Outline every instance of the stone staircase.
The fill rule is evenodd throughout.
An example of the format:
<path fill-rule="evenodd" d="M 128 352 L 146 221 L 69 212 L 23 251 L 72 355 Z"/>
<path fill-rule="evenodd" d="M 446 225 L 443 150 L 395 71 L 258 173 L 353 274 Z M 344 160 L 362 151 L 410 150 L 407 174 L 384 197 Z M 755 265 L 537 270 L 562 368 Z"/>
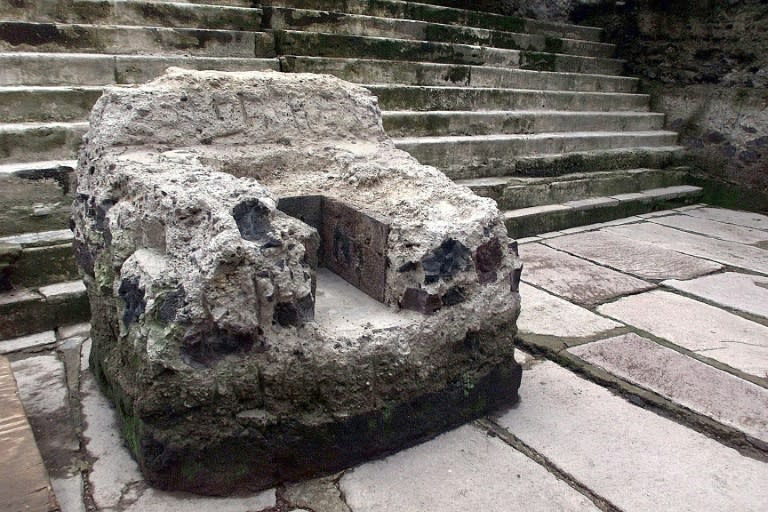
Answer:
<path fill-rule="evenodd" d="M 378 96 L 386 128 L 398 146 L 483 195 L 494 198 L 504 211 L 511 236 L 519 237 L 622 217 L 695 201 L 701 190 L 687 185 L 675 132 L 663 131 L 663 114 L 649 112 L 649 96 L 637 93 L 638 80 L 620 76 L 624 63 L 612 57 L 614 46 L 602 42 L 600 29 L 515 18 L 457 8 L 465 2 L 406 2 L 394 0 L 275 0 L 258 3 L 242 0 L 157 1 L 151 0 L 0 0 L 0 273 L 0 339 L 23 336 L 88 318 L 87 301 L 69 250 L 68 214 L 73 190 L 72 171 L 79 141 L 87 126 L 87 115 L 105 85 L 141 83 L 161 74 L 168 65 L 202 69 L 328 73 L 366 86 Z"/>

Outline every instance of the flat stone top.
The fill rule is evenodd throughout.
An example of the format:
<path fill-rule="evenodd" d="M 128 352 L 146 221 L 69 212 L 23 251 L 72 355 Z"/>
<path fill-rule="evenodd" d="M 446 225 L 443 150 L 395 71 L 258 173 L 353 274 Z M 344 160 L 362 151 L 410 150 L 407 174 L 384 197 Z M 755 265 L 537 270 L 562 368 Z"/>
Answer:
<path fill-rule="evenodd" d="M 708 302 L 755 316 L 768 322 L 768 277 L 734 272 L 726 272 L 685 281 L 679 280 L 672 280 L 664 281 L 661 285 L 689 294 L 696 296 Z"/>
<path fill-rule="evenodd" d="M 768 231 L 768 216 L 753 212 L 748 212 L 719 208 L 706 207 L 688 211 L 685 214 L 696 217 L 703 218 L 740 226 Z"/>
<path fill-rule="evenodd" d="M 722 222 L 706 218 L 687 215 L 672 215 L 652 219 L 652 222 L 663 225 L 723 240 L 747 244 L 751 244 L 768 241 L 768 230 L 764 230 L 741 226 Z"/>

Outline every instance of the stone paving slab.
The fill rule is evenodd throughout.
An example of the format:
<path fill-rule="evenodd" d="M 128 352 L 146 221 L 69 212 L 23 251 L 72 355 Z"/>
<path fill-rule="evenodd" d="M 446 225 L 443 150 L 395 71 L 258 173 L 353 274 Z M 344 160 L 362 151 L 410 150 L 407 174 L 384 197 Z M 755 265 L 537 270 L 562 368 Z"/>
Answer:
<path fill-rule="evenodd" d="M 701 217 L 697 217 L 688 215 L 673 215 L 663 217 L 653 218 L 652 222 L 666 226 L 691 232 L 696 233 L 723 240 L 748 244 L 753 244 L 765 241 L 768 241 L 768 231 L 731 224 L 721 222 Z"/>
<path fill-rule="evenodd" d="M 33 433 L 17 393 L 17 388 L 8 358 L 0 356 L 0 455 L 0 512 L 17 512 L 21 511 L 44 512 L 57 510 L 56 503 L 42 458 L 35 442 Z"/>
<path fill-rule="evenodd" d="M 524 262 L 523 280 L 576 303 L 582 305 L 590 305 L 599 304 L 626 294 L 639 292 L 653 288 L 654 285 L 638 279 L 595 264 L 540 244 L 526 244 L 520 248 L 520 254 Z"/>
<path fill-rule="evenodd" d="M 768 277 L 734 272 L 726 272 L 687 281 L 673 280 L 664 281 L 662 285 L 688 294 L 697 296 L 706 301 L 712 303 L 768 320 Z"/>
<path fill-rule="evenodd" d="M 345 474 L 339 483 L 352 512 L 422 512 L 426 511 L 457 512 L 475 511 L 492 512 L 505 512 L 517 508 L 528 511 L 566 510 L 571 511 L 598 510 L 591 501 L 549 473 L 546 469 L 504 443 L 501 439 L 491 436 L 474 426 L 466 425 L 418 446 L 398 453 L 385 459 L 364 464 Z"/>
<path fill-rule="evenodd" d="M 56 343 L 55 331 L 45 331 L 43 332 L 34 334 L 1 341 L 0 342 L 0 354 L 7 354 L 23 350 L 35 349 Z"/>
<path fill-rule="evenodd" d="M 708 219 L 741 226 L 764 230 L 768 230 L 768 216 L 753 212 L 749 212 L 709 207 L 705 207 L 685 212 L 688 215 Z"/>
<path fill-rule="evenodd" d="M 22 359 L 12 363 L 12 368 L 18 384 L 19 393 L 34 431 L 38 446 L 45 460 L 48 471 L 52 478 L 63 478 L 72 476 L 73 468 L 79 467 L 80 455 L 80 443 L 69 407 L 67 383 L 64 365 L 55 355 L 46 354 Z"/>
<path fill-rule="evenodd" d="M 768 444 L 768 389 L 758 386 L 633 333 L 615 337 L 570 348 L 567 350 L 582 359 L 632 383 L 653 391 L 690 409 L 743 432 L 750 436 Z"/>
<path fill-rule="evenodd" d="M 519 406 L 501 415 L 496 421 L 524 443 L 597 494 L 625 512 L 672 511 L 764 511 L 768 502 L 768 464 L 748 458 L 695 431 L 633 405 L 598 385 L 585 380 L 550 361 L 532 367 L 525 376 Z"/>
<path fill-rule="evenodd" d="M 593 337 L 623 326 L 622 324 L 595 314 L 588 310 L 552 295 L 527 284 L 521 283 L 520 290 L 522 305 L 521 313 L 517 323 L 519 335 L 531 334 L 571 339 Z"/>
<path fill-rule="evenodd" d="M 641 329 L 651 334 L 698 354 L 718 361 L 736 369 L 763 379 L 768 385 L 768 341 L 768 327 L 748 320 L 710 305 L 665 291 L 657 290 L 622 298 L 617 301 L 597 308 L 600 313 Z"/>
<path fill-rule="evenodd" d="M 658 280 L 669 279 L 688 279 L 720 270 L 723 266 L 713 262 L 616 235 L 601 231 L 594 231 L 586 233 L 557 238 L 544 242 L 546 245 L 638 277 L 642 279 Z"/>
<path fill-rule="evenodd" d="M 120 512 L 146 512 L 150 511 L 191 512 L 207 511 L 226 512 L 259 511 L 276 506 L 276 494 L 274 489 L 248 496 L 228 498 L 211 498 L 182 493 L 170 493 L 150 488 L 144 481 L 135 462 L 131 457 L 120 436 L 114 411 L 107 400 L 98 389 L 90 373 L 84 372 L 82 383 L 82 400 L 85 429 L 83 433 L 88 454 L 94 459 L 89 477 L 93 499 L 99 510 L 119 507 Z"/>
<path fill-rule="evenodd" d="M 768 274 L 768 250 L 737 243 L 715 239 L 700 235 L 690 233 L 649 222 L 605 228 L 608 232 L 639 241 L 646 242 L 694 256 L 709 259 L 720 263 L 761 273 Z M 696 212 L 701 210 L 692 210 Z"/>

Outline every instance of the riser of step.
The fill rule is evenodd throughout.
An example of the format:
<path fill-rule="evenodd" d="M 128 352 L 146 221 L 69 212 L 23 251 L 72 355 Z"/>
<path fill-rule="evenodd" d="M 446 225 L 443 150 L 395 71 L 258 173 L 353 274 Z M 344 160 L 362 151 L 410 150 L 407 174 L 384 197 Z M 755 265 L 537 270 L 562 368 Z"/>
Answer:
<path fill-rule="evenodd" d="M 12 22 L 0 22 L 0 51 L 86 52 L 120 54 L 153 53 L 176 54 L 212 57 L 275 57 L 272 34 L 263 32 L 255 32 L 177 28 L 121 26 Z"/>
<path fill-rule="evenodd" d="M 393 139 L 397 147 L 408 152 L 423 164 L 435 166 L 452 178 L 490 176 L 506 176 L 511 159 L 528 156 L 617 149 L 624 148 L 669 146 L 675 143 L 678 134 L 672 132 L 656 131 L 652 132 L 576 132 L 510 135 L 405 138 Z"/>
<path fill-rule="evenodd" d="M 368 89 L 378 96 L 381 109 L 393 111 L 416 111 L 525 110 L 610 111 L 624 111 L 643 112 L 649 110 L 649 96 L 639 94 L 573 92 L 567 91 L 545 91 L 514 89 L 497 89 L 446 87 L 430 87 L 387 85 L 369 85 Z"/>
<path fill-rule="evenodd" d="M 261 9 L 198 4 L 127 0 L 37 0 L 31 5 L 13 0 L 0 0 L 0 20 L 91 24 L 133 25 L 142 26 L 161 26 L 181 28 L 199 28 L 225 30 L 244 30 L 255 31 L 260 30 L 262 15 Z"/>
<path fill-rule="evenodd" d="M 637 192 L 648 189 L 661 188 L 685 184 L 688 174 L 686 167 L 672 170 L 646 169 L 636 169 L 569 175 L 552 178 L 487 178 L 464 180 L 457 180 L 458 183 L 470 187 L 476 194 L 494 199 L 502 210 L 510 210 L 552 204 L 564 203 L 572 200 Z"/>
<path fill-rule="evenodd" d="M 476 11 L 466 10 L 467 2 L 456 2 L 454 7 L 448 7 L 429 5 L 425 2 L 409 2 L 393 0 L 312 0 L 266 0 L 261 3 L 266 6 L 310 9 L 323 11 L 342 12 L 353 14 L 426 21 L 438 23 L 482 28 L 505 31 L 543 34 L 552 36 L 591 41 L 600 41 L 602 37 L 602 30 L 598 28 L 545 22 Z"/>
<path fill-rule="evenodd" d="M 163 74 L 168 67 L 175 66 L 190 69 L 209 69 L 227 71 L 266 70 L 279 70 L 279 61 L 275 58 L 217 58 L 174 56 L 132 55 L 107 55 L 103 54 L 15 52 L 11 53 L 0 53 L 0 86 L 30 85 L 35 86 L 133 84 L 145 82 Z"/>
<path fill-rule="evenodd" d="M 0 247 L 19 249 L 17 253 L 10 260 L 3 277 L 16 289 L 25 288 L 34 288 L 60 282 L 76 280 L 79 276 L 73 253 L 72 242 L 73 234 L 68 229 L 56 231 L 0 238 Z"/>
<path fill-rule="evenodd" d="M 75 158 L 83 137 L 88 127 L 87 121 L 78 123 L 48 123 L 0 124 L 0 164 L 60 159 L 70 159 Z"/>
<path fill-rule="evenodd" d="M 0 294 L 0 339 L 13 338 L 53 329 L 60 326 L 73 324 L 88 321 L 90 317 L 89 303 L 85 289 L 81 281 L 75 281 L 46 286 L 39 289 L 21 289 Z"/>
<path fill-rule="evenodd" d="M 289 56 L 281 58 L 281 69 L 286 72 L 328 73 L 348 81 L 365 84 L 399 84 L 433 86 L 458 86 L 550 90 L 562 90 L 596 92 L 616 92 L 631 93 L 637 90 L 638 80 L 634 78 L 605 75 L 596 75 L 573 73 L 541 72 L 497 67 L 398 61 Z"/>
<path fill-rule="evenodd" d="M 512 158 L 508 156 L 506 160 L 498 160 L 492 164 L 483 162 L 475 166 L 457 166 L 453 169 L 440 169 L 454 180 L 513 176 L 532 177 L 552 177 L 580 173 L 587 173 L 638 168 L 663 168 L 686 164 L 683 148 L 676 146 L 664 146 L 662 147 L 639 147 L 552 154 L 542 154 Z"/>
<path fill-rule="evenodd" d="M 390 111 L 413 110 L 425 111 L 436 110 L 446 111 L 493 110 L 543 110 L 643 112 L 649 109 L 648 96 L 639 94 L 550 91 L 448 87 L 430 87 L 387 85 L 369 85 L 368 89 L 378 96 L 381 109 Z M 98 86 L 76 87 L 54 86 L 33 86 L 29 87 L 0 87 L 0 117 L 9 123 L 40 122 L 48 121 L 67 122 L 86 120 L 93 105 L 101 95 L 103 88 Z"/>
<path fill-rule="evenodd" d="M 52 121 L 61 122 L 81 121 L 86 120 L 93 105 L 102 93 L 102 87 L 5 87 L 0 89 L 0 118 L 9 123 L 36 122 Z"/>
<path fill-rule="evenodd" d="M 35 233 L 68 228 L 74 189 L 74 177 L 73 168 L 76 162 L 68 161 L 55 161 L 26 164 L 0 165 L 0 237 L 22 233 Z"/>
<path fill-rule="evenodd" d="M 317 11 L 297 9 L 271 8 L 267 7 L 265 16 L 270 28 L 277 30 L 290 30 L 364 36 L 394 38 L 412 40 L 480 45 L 490 47 L 567 54 L 594 57 L 613 57 L 616 46 L 609 44 L 547 36 L 542 34 L 532 34 L 509 32 L 393 18 L 355 15 L 337 12 Z"/>
<path fill-rule="evenodd" d="M 660 189 L 646 190 L 641 193 L 623 194 L 610 197 L 601 197 L 515 210 L 505 212 L 505 223 L 510 237 L 519 238 L 583 226 L 676 207 L 698 202 L 702 194 L 702 188 L 689 186 L 674 186 Z"/>
<path fill-rule="evenodd" d="M 395 137 L 443 136 L 540 133 L 547 132 L 587 131 L 643 131 L 660 130 L 664 123 L 664 114 L 641 112 L 587 112 L 537 111 L 492 111 L 480 112 L 464 111 L 402 112 L 383 112 L 383 123 L 388 135 Z"/>
<path fill-rule="evenodd" d="M 278 54 L 283 55 L 348 58 L 361 58 L 402 61 L 421 61 L 443 63 L 498 66 L 531 70 L 616 75 L 621 74 L 623 67 L 623 61 L 615 59 L 597 58 L 538 52 L 492 48 L 464 44 L 432 42 L 333 34 L 315 33 L 285 30 L 274 32 Z"/>

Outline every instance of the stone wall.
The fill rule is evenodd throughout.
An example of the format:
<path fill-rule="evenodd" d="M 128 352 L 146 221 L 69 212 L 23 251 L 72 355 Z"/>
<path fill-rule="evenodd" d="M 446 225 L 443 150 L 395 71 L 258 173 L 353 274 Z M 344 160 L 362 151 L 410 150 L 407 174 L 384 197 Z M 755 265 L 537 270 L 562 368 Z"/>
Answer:
<path fill-rule="evenodd" d="M 667 113 L 667 128 L 680 132 L 680 143 L 689 149 L 696 176 L 705 184 L 710 184 L 708 200 L 725 205 L 767 209 L 768 175 L 768 2 L 757 0 L 680 0 L 671 2 L 640 0 L 621 7 L 582 7 L 571 14 L 574 21 L 603 26 L 607 29 L 606 39 L 619 43 L 618 56 L 627 60 L 627 74 L 641 77 L 643 91 L 653 95 L 653 109 Z"/>

